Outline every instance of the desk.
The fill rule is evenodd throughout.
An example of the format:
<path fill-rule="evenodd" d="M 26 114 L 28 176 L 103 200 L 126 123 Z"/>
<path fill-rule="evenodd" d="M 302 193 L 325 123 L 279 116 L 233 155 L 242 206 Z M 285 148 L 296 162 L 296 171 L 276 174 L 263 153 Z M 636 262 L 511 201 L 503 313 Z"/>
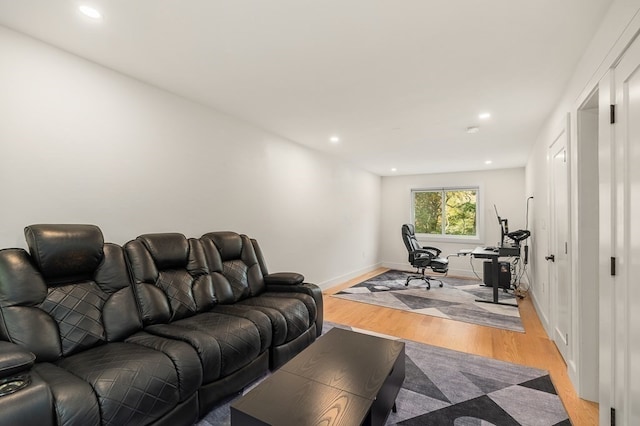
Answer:
<path fill-rule="evenodd" d="M 497 251 L 491 250 L 487 250 L 483 247 L 477 247 L 469 253 L 473 258 L 487 259 L 491 259 L 492 265 L 493 298 L 493 300 L 476 299 L 477 302 L 491 303 L 509 306 L 519 306 L 516 304 L 504 302 L 500 302 L 498 297 L 499 291 L 499 263 L 498 261 L 499 257 L 512 256 L 519 255 L 519 249 L 517 249 L 517 255 L 515 249 L 511 247 L 500 247 Z"/>

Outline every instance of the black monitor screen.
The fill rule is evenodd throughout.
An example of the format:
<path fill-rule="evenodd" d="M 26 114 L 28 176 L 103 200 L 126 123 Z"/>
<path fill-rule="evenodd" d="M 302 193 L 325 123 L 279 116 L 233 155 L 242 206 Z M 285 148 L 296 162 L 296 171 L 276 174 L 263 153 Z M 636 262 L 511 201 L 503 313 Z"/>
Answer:
<path fill-rule="evenodd" d="M 500 246 L 504 245 L 504 239 L 505 235 L 509 232 L 508 229 L 508 223 L 507 219 L 502 219 L 499 214 L 496 206 L 494 203 L 494 208 L 500 228 L 501 233 Z"/>

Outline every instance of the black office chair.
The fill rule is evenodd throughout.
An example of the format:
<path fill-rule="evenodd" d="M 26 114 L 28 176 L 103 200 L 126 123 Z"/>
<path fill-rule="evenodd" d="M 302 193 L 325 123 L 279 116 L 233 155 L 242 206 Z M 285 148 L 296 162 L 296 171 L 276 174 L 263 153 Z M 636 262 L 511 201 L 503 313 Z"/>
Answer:
<path fill-rule="evenodd" d="M 409 254 L 409 263 L 416 268 L 420 274 L 408 276 L 405 284 L 407 287 L 411 280 L 418 279 L 423 279 L 427 284 L 427 289 L 430 289 L 430 280 L 440 281 L 440 287 L 444 286 L 442 281 L 425 274 L 425 269 L 430 268 L 434 271 L 440 273 L 446 273 L 448 270 L 448 259 L 439 257 L 441 250 L 437 248 L 428 246 L 422 247 L 418 242 L 415 236 L 415 228 L 413 224 L 404 224 L 402 227 L 402 237 Z"/>

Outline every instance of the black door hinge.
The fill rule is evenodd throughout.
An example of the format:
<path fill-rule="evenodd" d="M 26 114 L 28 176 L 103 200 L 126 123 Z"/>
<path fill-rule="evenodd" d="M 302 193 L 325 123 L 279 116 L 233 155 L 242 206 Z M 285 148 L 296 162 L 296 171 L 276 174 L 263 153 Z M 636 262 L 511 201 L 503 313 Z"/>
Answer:
<path fill-rule="evenodd" d="M 613 124 L 615 123 L 615 105 L 610 105 L 610 123 Z"/>
<path fill-rule="evenodd" d="M 615 408 L 612 407 L 611 410 L 611 419 L 610 424 L 611 426 L 615 426 Z"/>
<path fill-rule="evenodd" d="M 610 262 L 610 274 L 611 276 L 615 276 L 616 274 L 616 259 L 615 257 L 611 257 Z"/>

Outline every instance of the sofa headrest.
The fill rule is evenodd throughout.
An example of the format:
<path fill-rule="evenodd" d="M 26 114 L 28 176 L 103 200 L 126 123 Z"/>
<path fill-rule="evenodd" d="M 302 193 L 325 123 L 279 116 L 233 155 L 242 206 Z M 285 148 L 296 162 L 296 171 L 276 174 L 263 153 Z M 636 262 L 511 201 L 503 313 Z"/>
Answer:
<path fill-rule="evenodd" d="M 209 239 L 213 241 L 219 252 L 223 262 L 230 260 L 239 259 L 241 256 L 243 244 L 242 237 L 237 233 L 229 231 L 222 231 L 220 232 L 213 232 L 203 235 L 202 238 Z"/>
<path fill-rule="evenodd" d="M 24 250 L 20 248 L 0 249 L 0 308 L 23 305 L 32 306 L 41 303 L 47 295 L 47 287 L 41 274 L 36 270 L 28 253 Z"/>
<path fill-rule="evenodd" d="M 96 226 L 92 225 L 66 224 L 39 224 L 25 227 L 25 235 L 31 256 L 43 277 L 48 281 L 56 281 L 64 278 L 70 280 L 91 278 L 104 257 L 103 247 L 104 243 L 102 231 Z"/>
<path fill-rule="evenodd" d="M 138 239 L 141 240 L 151 255 L 158 270 L 182 268 L 186 267 L 188 263 L 189 249 L 188 239 L 183 234 L 177 233 L 158 233 L 156 234 L 147 234 L 139 236 Z"/>

